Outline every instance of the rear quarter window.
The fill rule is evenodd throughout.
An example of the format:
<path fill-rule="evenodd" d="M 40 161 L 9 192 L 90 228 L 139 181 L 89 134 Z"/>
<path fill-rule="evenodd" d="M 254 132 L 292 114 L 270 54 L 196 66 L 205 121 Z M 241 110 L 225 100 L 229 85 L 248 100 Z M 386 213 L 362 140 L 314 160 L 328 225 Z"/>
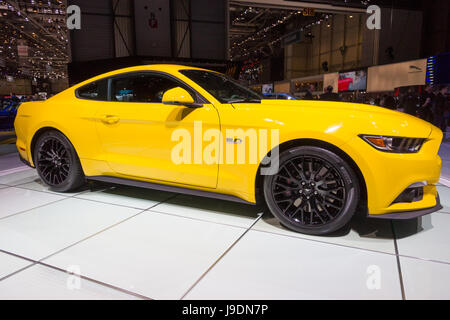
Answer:
<path fill-rule="evenodd" d="M 92 82 L 81 87 L 76 90 L 76 95 L 78 98 L 91 100 L 102 101 L 107 101 L 107 79 L 102 79 L 104 80 L 100 80 Z"/>

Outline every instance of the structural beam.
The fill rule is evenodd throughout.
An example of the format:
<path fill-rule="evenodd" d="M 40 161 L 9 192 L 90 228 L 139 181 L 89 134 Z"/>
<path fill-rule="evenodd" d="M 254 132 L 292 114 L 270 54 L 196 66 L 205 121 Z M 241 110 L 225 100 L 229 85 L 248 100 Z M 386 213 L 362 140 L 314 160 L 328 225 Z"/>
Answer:
<path fill-rule="evenodd" d="M 276 0 L 230 0 L 230 5 L 236 5 L 256 7 L 269 8 L 285 9 L 296 10 L 306 8 L 312 8 L 319 12 L 336 13 L 365 13 L 366 9 L 359 6 L 351 6 L 351 4 L 342 5 L 338 5 L 312 2 Z"/>

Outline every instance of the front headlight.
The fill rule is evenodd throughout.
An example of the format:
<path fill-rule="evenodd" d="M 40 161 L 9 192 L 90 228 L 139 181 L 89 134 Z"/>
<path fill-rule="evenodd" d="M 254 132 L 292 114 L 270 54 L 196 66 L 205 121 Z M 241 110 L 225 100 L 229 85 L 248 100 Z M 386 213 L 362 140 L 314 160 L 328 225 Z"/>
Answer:
<path fill-rule="evenodd" d="M 373 147 L 381 151 L 397 153 L 417 153 L 420 149 L 426 139 L 424 138 L 413 138 L 399 137 L 385 136 L 363 135 L 359 135 L 362 139 L 368 143 Z"/>

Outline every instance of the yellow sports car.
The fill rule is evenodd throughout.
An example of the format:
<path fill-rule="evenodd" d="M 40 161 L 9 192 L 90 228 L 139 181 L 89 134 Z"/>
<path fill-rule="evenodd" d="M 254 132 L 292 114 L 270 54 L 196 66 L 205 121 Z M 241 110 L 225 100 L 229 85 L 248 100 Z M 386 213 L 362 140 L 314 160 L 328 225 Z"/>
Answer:
<path fill-rule="evenodd" d="M 76 85 L 45 101 L 23 103 L 19 108 L 15 123 L 18 151 L 23 161 L 36 168 L 42 180 L 55 191 L 65 192 L 81 187 L 88 179 L 146 187 L 250 203 L 264 203 L 270 211 L 286 227 L 299 232 L 320 235 L 338 230 L 349 222 L 357 209 L 365 210 L 370 218 L 409 219 L 441 209 L 435 184 L 440 177 L 441 161 L 437 154 L 443 135 L 438 128 L 415 117 L 382 108 L 361 104 L 317 101 L 267 100 L 219 73 L 203 69 L 173 65 L 152 65 L 128 68 L 103 74 Z"/>

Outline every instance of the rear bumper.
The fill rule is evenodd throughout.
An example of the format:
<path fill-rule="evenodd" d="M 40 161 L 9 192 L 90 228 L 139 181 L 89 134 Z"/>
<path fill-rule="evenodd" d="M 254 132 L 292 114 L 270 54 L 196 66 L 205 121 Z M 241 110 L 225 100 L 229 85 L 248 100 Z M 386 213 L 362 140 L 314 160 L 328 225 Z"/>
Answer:
<path fill-rule="evenodd" d="M 430 208 L 427 208 L 418 210 L 399 212 L 385 214 L 375 215 L 368 215 L 369 218 L 385 219 L 398 220 L 404 220 L 411 219 L 426 215 L 437 211 L 443 208 L 440 202 L 439 194 L 437 194 L 436 199 L 436 205 Z"/>
<path fill-rule="evenodd" d="M 30 162 L 23 158 L 20 152 L 19 153 L 19 158 L 21 162 L 22 162 L 28 166 L 32 168 L 34 168 L 30 163 Z"/>

